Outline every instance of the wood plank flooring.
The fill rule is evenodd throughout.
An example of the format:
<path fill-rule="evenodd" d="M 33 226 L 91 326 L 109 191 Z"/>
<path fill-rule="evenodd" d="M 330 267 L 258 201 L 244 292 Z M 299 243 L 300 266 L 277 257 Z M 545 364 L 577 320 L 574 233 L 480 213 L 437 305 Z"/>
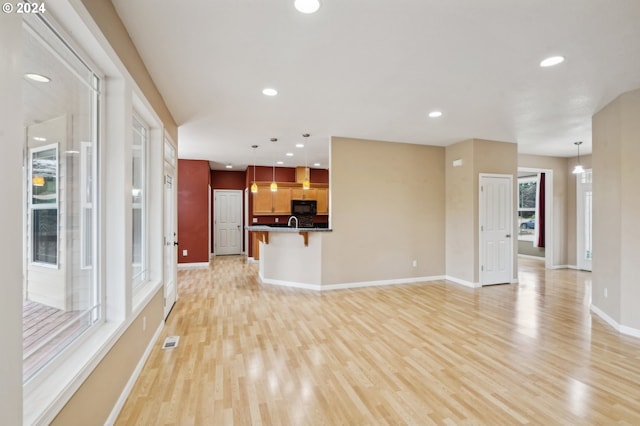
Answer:
<path fill-rule="evenodd" d="M 64 311 L 31 301 L 23 300 L 23 378 L 28 378 L 40 369 L 70 341 L 89 326 L 80 322 L 84 314 L 80 311 Z"/>
<path fill-rule="evenodd" d="M 245 263 L 242 257 L 216 257 L 209 269 L 179 271 L 179 300 L 116 423 L 120 425 L 258 425 L 499 424 L 640 424 L 640 340 L 619 334 L 589 312 L 591 273 L 569 270 L 544 270 L 541 262 L 526 259 L 520 262 L 519 284 L 471 289 L 442 281 L 418 284 L 341 290 L 321 293 L 258 284 L 256 265 Z M 167 335 L 180 335 L 179 347 L 169 350 L 159 348 Z"/>

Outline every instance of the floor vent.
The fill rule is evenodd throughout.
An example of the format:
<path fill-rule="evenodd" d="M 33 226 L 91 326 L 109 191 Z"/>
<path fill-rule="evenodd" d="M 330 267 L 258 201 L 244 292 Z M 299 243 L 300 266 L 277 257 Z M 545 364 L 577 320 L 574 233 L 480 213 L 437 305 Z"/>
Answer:
<path fill-rule="evenodd" d="M 163 344 L 162 349 L 172 349 L 178 346 L 178 344 L 180 337 L 178 336 L 170 336 L 165 339 L 165 340 Z"/>

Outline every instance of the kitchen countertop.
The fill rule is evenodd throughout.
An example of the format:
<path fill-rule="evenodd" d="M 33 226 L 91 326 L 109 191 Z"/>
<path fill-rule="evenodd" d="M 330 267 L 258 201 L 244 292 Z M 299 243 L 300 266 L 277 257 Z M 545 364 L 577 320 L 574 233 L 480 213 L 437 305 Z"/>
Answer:
<path fill-rule="evenodd" d="M 329 228 L 315 227 L 301 227 L 303 228 L 295 227 L 278 226 L 260 225 L 254 225 L 250 226 L 247 226 L 246 229 L 253 232 L 277 232 L 284 233 L 307 232 L 330 232 L 333 230 Z"/>

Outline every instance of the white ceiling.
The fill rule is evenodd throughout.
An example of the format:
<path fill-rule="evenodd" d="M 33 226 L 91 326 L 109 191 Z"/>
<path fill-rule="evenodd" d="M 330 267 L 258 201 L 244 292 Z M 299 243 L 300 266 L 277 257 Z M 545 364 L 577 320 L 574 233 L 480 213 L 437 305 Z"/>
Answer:
<path fill-rule="evenodd" d="M 179 127 L 179 158 L 212 160 L 217 168 L 228 162 L 241 169 L 254 162 L 251 145 L 258 144 L 256 163 L 268 165 L 281 158 L 287 166 L 305 164 L 305 153 L 292 147 L 310 132 L 308 163 L 319 161 L 327 168 L 329 136 L 341 136 L 444 146 L 471 137 L 518 143 L 519 153 L 575 157 L 574 141 L 582 140 L 581 154 L 591 152 L 591 116 L 621 93 L 640 87 L 640 0 L 322 0 L 319 12 L 308 16 L 295 11 L 292 0 L 112 0 Z M 553 68 L 540 68 L 538 62 L 550 55 L 565 55 L 566 62 Z M 277 97 L 265 97 L 261 92 L 266 86 L 278 89 Z M 440 119 L 429 119 L 426 114 L 435 108 L 445 113 Z M 285 151 L 295 152 L 295 157 L 285 158 Z M 274 144 L 268 141 L 274 136 L 280 140 Z"/>

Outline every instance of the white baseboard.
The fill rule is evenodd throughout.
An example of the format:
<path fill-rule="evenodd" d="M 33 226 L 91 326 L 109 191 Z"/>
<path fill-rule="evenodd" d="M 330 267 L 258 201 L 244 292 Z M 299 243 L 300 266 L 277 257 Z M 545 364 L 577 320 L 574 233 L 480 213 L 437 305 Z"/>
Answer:
<path fill-rule="evenodd" d="M 445 276 L 438 276 L 418 277 L 398 279 L 357 282 L 333 284 L 324 285 L 304 283 L 289 281 L 269 279 L 259 275 L 260 280 L 265 284 L 276 285 L 318 291 L 327 291 L 345 289 L 379 286 L 399 285 L 444 280 Z"/>
<path fill-rule="evenodd" d="M 158 327 L 132 374 L 115 404 L 105 423 L 105 426 L 110 426 L 114 425 L 116 420 L 122 409 L 135 384 L 144 366 L 150 355 L 153 348 L 159 337 L 161 332 L 164 327 L 165 321 L 163 320 Z"/>
<path fill-rule="evenodd" d="M 210 262 L 196 262 L 194 263 L 178 263 L 178 269 L 190 269 L 207 268 L 210 266 Z"/>
<path fill-rule="evenodd" d="M 445 278 L 448 281 L 450 281 L 457 284 L 472 288 L 476 288 L 481 287 L 481 283 L 475 283 L 447 275 Z"/>
<path fill-rule="evenodd" d="M 590 306 L 591 311 L 594 313 L 621 334 L 629 335 L 633 337 L 640 338 L 640 329 L 637 329 L 620 324 L 603 311 L 594 305 L 592 303 Z"/>
<path fill-rule="evenodd" d="M 253 257 L 247 257 L 247 262 L 250 263 L 257 263 L 255 264 L 259 263 L 259 260 L 257 260 Z"/>

